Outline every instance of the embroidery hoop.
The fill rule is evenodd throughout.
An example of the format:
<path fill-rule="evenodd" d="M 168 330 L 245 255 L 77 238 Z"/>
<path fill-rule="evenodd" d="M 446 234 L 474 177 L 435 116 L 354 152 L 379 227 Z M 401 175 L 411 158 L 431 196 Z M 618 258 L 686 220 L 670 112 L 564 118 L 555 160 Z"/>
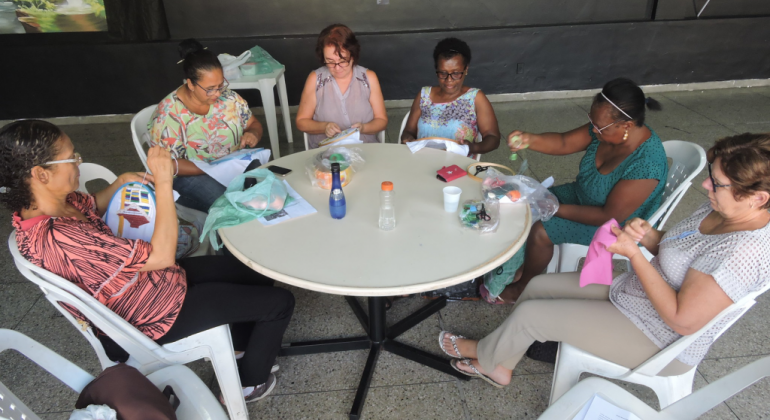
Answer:
<path fill-rule="evenodd" d="M 494 163 L 477 162 L 468 166 L 466 170 L 468 177 L 476 181 L 481 182 L 484 180 L 476 175 L 474 175 L 476 166 L 486 166 L 498 168 L 503 169 L 510 173 L 510 175 L 517 175 L 514 171 L 506 166 Z"/>

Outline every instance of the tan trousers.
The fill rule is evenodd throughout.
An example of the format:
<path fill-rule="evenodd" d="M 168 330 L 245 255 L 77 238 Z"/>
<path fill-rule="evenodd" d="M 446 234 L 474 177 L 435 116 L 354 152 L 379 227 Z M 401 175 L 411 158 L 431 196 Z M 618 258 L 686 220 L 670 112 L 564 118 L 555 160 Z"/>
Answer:
<path fill-rule="evenodd" d="M 480 340 L 477 350 L 479 362 L 485 371 L 490 372 L 498 365 L 512 370 L 534 341 L 550 341 L 565 342 L 604 359 L 629 368 L 634 368 L 661 350 L 650 339 L 609 301 L 609 285 L 589 285 L 583 288 L 579 288 L 579 273 L 542 274 L 532 279 L 523 292 L 509 317 L 492 333 Z M 680 375 L 694 368 L 675 359 L 661 372 L 661 376 Z"/>

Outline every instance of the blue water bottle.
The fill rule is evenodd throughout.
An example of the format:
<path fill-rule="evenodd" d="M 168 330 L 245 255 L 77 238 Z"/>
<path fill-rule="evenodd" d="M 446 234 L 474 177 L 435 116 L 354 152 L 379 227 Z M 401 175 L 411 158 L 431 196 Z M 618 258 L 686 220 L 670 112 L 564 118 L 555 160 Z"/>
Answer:
<path fill-rule="evenodd" d="M 343 191 L 342 190 L 340 178 L 340 164 L 335 162 L 331 164 L 332 180 L 332 186 L 329 201 L 329 207 L 332 218 L 337 219 L 343 219 L 346 213 L 346 203 Z"/>

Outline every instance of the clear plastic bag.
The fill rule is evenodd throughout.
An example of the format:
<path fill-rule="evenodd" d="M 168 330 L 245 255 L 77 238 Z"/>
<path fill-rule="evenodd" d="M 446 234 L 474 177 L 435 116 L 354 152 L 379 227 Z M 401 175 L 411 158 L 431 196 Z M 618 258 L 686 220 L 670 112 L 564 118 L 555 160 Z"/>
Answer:
<path fill-rule="evenodd" d="M 331 173 L 331 163 L 340 163 L 340 179 L 343 187 L 351 182 L 354 173 L 362 168 L 365 161 L 361 149 L 356 148 L 338 147 L 329 147 L 316 154 L 306 165 L 306 173 L 312 185 L 324 189 L 331 189 L 332 180 Z"/>
<path fill-rule="evenodd" d="M 459 212 L 459 217 L 462 224 L 465 228 L 479 231 L 482 233 L 492 233 L 496 231 L 499 224 L 499 203 L 497 199 L 488 198 L 484 200 L 466 200 L 462 205 Z"/>
<path fill-rule="evenodd" d="M 486 177 L 483 181 L 481 186 L 483 197 L 499 199 L 501 204 L 513 202 L 520 200 L 526 200 L 530 206 L 533 220 L 547 221 L 551 219 L 558 209 L 559 205 L 557 197 L 541 184 L 532 178 L 521 175 L 512 176 L 503 174 L 493 168 L 488 168 Z"/>

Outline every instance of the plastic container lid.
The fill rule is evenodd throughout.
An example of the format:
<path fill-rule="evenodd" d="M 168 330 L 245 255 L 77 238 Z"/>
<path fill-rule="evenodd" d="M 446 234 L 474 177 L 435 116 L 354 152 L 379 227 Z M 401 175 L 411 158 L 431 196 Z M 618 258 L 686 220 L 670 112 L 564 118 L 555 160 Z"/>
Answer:
<path fill-rule="evenodd" d="M 382 190 L 385 191 L 392 191 L 393 189 L 393 183 L 389 181 L 384 181 L 386 182 L 382 182 L 381 187 Z"/>

